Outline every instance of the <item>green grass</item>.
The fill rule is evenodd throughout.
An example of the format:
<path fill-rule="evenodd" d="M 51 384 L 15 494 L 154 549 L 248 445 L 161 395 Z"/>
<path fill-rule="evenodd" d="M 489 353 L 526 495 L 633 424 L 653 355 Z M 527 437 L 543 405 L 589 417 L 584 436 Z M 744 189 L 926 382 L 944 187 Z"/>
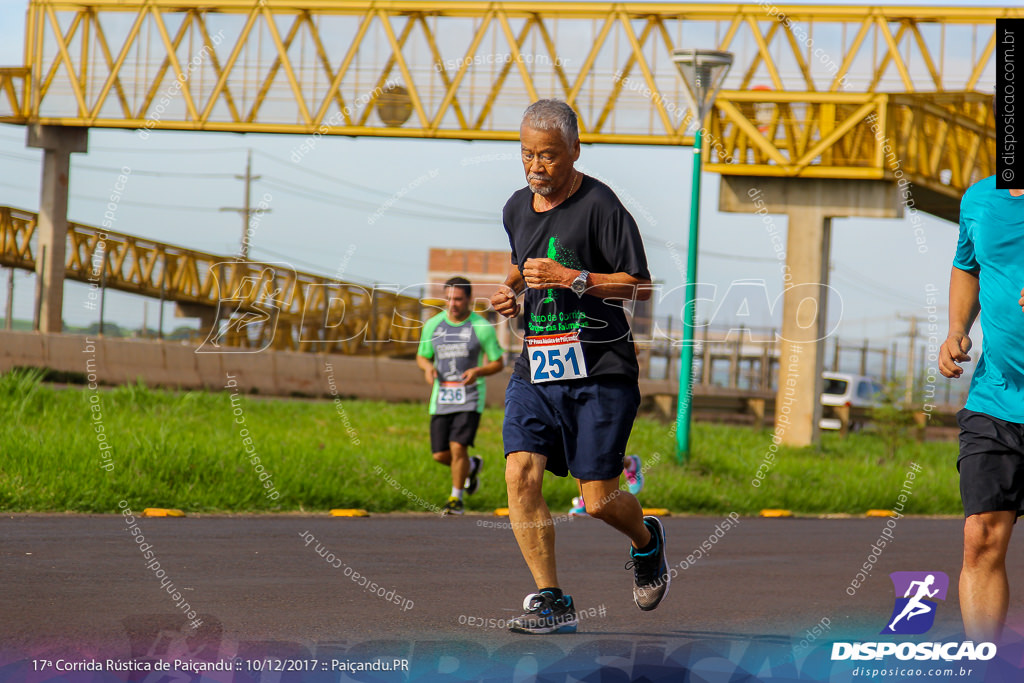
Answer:
<path fill-rule="evenodd" d="M 173 507 L 192 512 L 321 511 L 338 507 L 361 507 L 373 511 L 424 511 L 416 496 L 436 506 L 444 502 L 450 486 L 450 472 L 430 458 L 426 406 L 343 400 L 343 417 L 333 401 L 271 400 L 238 396 L 233 407 L 229 393 L 169 392 L 133 385 L 93 392 L 86 388 L 56 389 L 41 383 L 38 372 L 19 371 L 0 376 L 0 510 L 112 512 L 123 499 L 132 507 Z M 913 514 L 960 514 L 954 443 L 903 443 L 892 460 L 880 437 L 859 433 L 846 440 L 827 433 L 820 448 L 780 449 L 759 487 L 751 485 L 771 443 L 769 431 L 697 423 L 693 433 L 694 454 L 686 465 L 676 465 L 673 454 L 674 436 L 668 425 L 649 419 L 638 419 L 628 449 L 645 459 L 647 485 L 640 497 L 644 505 L 670 508 L 676 513 L 746 514 L 780 506 L 800 513 L 863 512 L 871 508 L 892 509 L 912 461 L 924 468 L 914 481 L 906 512 Z M 488 511 L 505 506 L 500 410 L 488 410 L 483 417 L 474 452 L 486 457 L 480 492 L 468 500 L 469 511 Z M 545 494 L 553 511 L 566 511 L 577 490 L 572 480 L 546 477 Z M 253 447 L 279 496 L 268 499 L 239 431 L 248 428 Z M 96 429 L 102 423 L 113 468 L 104 469 Z M 397 490 L 375 471 L 376 466 L 400 485 Z M 94 421 L 91 405 L 100 405 L 102 421 Z M 236 408 L 245 423 L 236 423 Z"/>

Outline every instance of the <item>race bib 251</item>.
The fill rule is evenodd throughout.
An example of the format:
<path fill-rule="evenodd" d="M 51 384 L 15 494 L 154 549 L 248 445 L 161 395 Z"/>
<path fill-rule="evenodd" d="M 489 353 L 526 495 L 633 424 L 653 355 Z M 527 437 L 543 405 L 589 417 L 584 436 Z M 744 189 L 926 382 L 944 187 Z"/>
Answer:
<path fill-rule="evenodd" d="M 538 383 L 588 377 L 587 370 L 578 330 L 569 333 L 527 337 L 531 382 Z"/>

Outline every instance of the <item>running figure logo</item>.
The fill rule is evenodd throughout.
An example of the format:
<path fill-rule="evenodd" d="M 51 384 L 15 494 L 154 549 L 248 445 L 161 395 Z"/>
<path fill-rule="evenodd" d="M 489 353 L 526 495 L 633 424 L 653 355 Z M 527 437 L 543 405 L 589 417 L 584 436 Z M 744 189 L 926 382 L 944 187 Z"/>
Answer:
<path fill-rule="evenodd" d="M 881 634 L 894 634 L 913 635 L 925 633 L 933 626 L 937 607 L 936 599 L 945 601 L 950 578 L 943 572 L 933 571 L 931 572 L 894 572 L 889 575 L 893 582 L 896 596 L 894 608 L 888 624 Z"/>
<path fill-rule="evenodd" d="M 583 267 L 575 253 L 561 244 L 557 236 L 550 236 L 549 239 L 546 253 L 546 257 L 555 261 L 564 266 L 582 271 Z M 555 303 L 556 290 L 548 287 L 545 291 L 545 297 L 540 304 Z"/>
<path fill-rule="evenodd" d="M 546 257 L 557 261 L 558 255 L 555 236 L 551 236 L 549 239 L 549 243 Z M 546 290 L 546 296 L 540 303 L 554 303 L 554 288 L 550 288 Z"/>

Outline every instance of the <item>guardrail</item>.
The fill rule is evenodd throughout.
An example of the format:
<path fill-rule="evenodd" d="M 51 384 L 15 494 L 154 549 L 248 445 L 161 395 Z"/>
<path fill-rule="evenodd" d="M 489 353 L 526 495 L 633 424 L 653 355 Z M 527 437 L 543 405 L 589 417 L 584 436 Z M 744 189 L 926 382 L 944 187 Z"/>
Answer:
<path fill-rule="evenodd" d="M 755 429 L 770 428 L 774 425 L 775 396 L 773 392 L 741 390 L 695 385 L 692 400 L 692 417 L 697 421 L 750 426 Z M 917 440 L 924 440 L 928 429 L 942 428 L 948 430 L 957 429 L 956 406 L 937 406 L 930 411 L 916 405 L 909 408 L 908 426 Z M 669 381 L 641 381 L 641 391 L 644 397 L 644 409 L 669 421 L 676 418 L 678 387 Z M 840 421 L 839 435 L 845 437 L 863 427 L 871 428 L 876 421 L 876 416 L 870 407 L 850 406 L 823 406 L 822 417 Z"/>

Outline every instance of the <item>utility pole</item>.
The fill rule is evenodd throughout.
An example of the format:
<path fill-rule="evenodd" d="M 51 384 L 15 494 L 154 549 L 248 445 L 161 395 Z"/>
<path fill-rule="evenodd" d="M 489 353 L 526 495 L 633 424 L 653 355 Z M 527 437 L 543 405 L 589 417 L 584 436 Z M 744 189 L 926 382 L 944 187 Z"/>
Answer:
<path fill-rule="evenodd" d="M 896 372 L 897 350 L 898 352 L 897 342 L 893 341 L 892 345 L 889 369 L 889 376 L 894 382 L 896 377 Z"/>
<path fill-rule="evenodd" d="M 251 174 L 251 149 L 248 150 L 245 175 L 234 175 L 235 179 L 244 180 L 244 207 L 240 208 L 232 207 L 221 207 L 219 211 L 228 211 L 240 213 L 243 218 L 241 241 L 239 256 L 240 260 L 247 261 L 249 257 L 249 239 L 248 234 L 251 215 L 256 212 L 251 208 L 251 184 L 253 180 L 259 180 L 262 176 Z M 261 214 L 270 213 L 270 208 L 260 209 Z"/>
<path fill-rule="evenodd" d="M 925 344 L 922 344 L 919 349 L 919 355 L 917 373 L 914 377 L 921 378 L 922 384 L 926 383 L 927 371 L 927 348 Z"/>
<path fill-rule="evenodd" d="M 909 338 L 908 351 L 907 368 L 905 382 L 905 395 L 904 400 L 905 404 L 909 406 L 913 401 L 913 397 L 915 366 L 915 349 L 918 332 L 917 326 L 918 318 L 915 316 L 903 317 L 905 316 L 897 316 L 898 319 L 910 320 L 910 328 L 907 334 Z"/>
<path fill-rule="evenodd" d="M 13 303 L 14 293 L 14 266 L 8 268 L 8 283 L 6 304 L 5 313 L 5 330 L 12 330 Z"/>
<path fill-rule="evenodd" d="M 915 317 L 911 317 L 910 322 L 907 369 L 905 381 L 906 382 L 905 395 L 905 402 L 908 406 L 913 400 L 914 376 L 914 370 L 915 350 L 917 334 L 917 321 Z"/>

